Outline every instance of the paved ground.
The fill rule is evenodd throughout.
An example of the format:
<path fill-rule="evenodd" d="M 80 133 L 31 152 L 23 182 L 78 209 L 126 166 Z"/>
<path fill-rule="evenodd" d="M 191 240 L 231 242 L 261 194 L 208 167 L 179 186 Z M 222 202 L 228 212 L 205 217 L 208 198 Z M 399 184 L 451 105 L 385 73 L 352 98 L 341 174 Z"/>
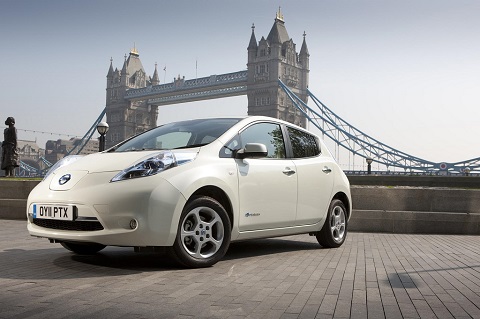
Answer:
<path fill-rule="evenodd" d="M 393 234 L 349 233 L 347 242 L 340 249 L 321 249 L 314 238 L 306 235 L 246 242 L 233 244 L 224 260 L 211 268 L 194 270 L 177 269 L 165 256 L 151 253 L 135 254 L 131 248 L 108 248 L 95 257 L 82 257 L 71 254 L 57 244 L 49 244 L 47 240 L 33 238 L 28 235 L 23 221 L 0 220 L 0 318 L 272 318 L 480 318 L 480 236 L 399 235 Z"/>

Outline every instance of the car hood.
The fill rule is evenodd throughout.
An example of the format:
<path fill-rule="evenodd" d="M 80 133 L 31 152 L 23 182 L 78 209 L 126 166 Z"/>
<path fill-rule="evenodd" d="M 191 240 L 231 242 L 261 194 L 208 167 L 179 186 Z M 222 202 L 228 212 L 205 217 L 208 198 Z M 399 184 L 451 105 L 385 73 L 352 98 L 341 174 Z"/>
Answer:
<path fill-rule="evenodd" d="M 61 167 L 56 173 L 71 171 L 85 171 L 89 173 L 110 172 L 121 171 L 146 159 L 162 151 L 154 151 L 121 152 L 111 152 L 113 153 L 106 152 L 91 154 L 83 157 L 71 164 Z M 198 148 L 194 149 L 182 150 L 174 150 L 172 151 L 179 162 L 183 158 L 188 156 L 193 153 L 194 154 L 198 153 Z"/>

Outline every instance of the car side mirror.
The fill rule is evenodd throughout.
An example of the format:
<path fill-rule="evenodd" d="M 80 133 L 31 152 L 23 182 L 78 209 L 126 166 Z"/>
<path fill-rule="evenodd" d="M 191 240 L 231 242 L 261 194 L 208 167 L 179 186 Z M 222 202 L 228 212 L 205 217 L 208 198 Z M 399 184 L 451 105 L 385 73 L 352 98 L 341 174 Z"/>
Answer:
<path fill-rule="evenodd" d="M 258 143 L 247 143 L 244 148 L 237 151 L 235 155 L 235 158 L 239 159 L 250 158 L 259 158 L 266 157 L 268 154 L 267 148 L 264 144 Z"/>

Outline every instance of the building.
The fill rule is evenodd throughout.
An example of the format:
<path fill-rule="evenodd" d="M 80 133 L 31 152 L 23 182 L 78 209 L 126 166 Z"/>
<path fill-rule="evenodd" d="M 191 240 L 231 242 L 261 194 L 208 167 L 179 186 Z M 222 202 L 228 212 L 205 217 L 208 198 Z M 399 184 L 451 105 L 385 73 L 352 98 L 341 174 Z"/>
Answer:
<path fill-rule="evenodd" d="M 248 78 L 247 82 L 248 110 L 248 115 L 263 115 L 281 119 L 306 128 L 306 119 L 301 112 L 293 104 L 278 84 L 278 79 L 282 80 L 303 102 L 307 103 L 307 92 L 309 76 L 309 54 L 305 38 L 306 34 L 303 34 L 303 42 L 299 53 L 296 52 L 296 45 L 289 36 L 285 26 L 283 15 L 279 9 L 267 38 L 262 37 L 257 43 L 253 25 L 250 41 L 248 47 Z"/>
<path fill-rule="evenodd" d="M 24 175 L 28 176 L 33 174 L 34 176 L 36 171 L 40 171 L 48 167 L 44 161 L 45 150 L 39 147 L 36 141 L 17 140 L 17 147 L 19 156 L 19 160 L 28 166 L 30 170 L 25 170 Z M 17 171 L 16 175 L 20 175 Z"/>
<path fill-rule="evenodd" d="M 247 76 L 244 85 L 248 100 L 248 115 L 262 115 L 282 119 L 306 128 L 306 119 L 302 112 L 295 107 L 278 83 L 278 79 L 282 80 L 292 91 L 306 103 L 309 77 L 309 55 L 304 32 L 303 41 L 300 52 L 296 52 L 296 45 L 289 36 L 285 26 L 283 15 L 279 9 L 267 38 L 263 37 L 257 42 L 253 25 L 248 48 Z M 124 61 L 122 69 L 113 68 L 113 59 L 110 60 L 110 65 L 107 75 L 106 100 L 106 114 L 109 130 L 106 136 L 106 148 L 110 147 L 134 135 L 156 126 L 158 114 L 158 102 L 153 99 L 148 102 L 148 97 L 132 98 L 128 91 L 133 89 L 148 92 L 155 92 L 160 86 L 156 64 L 152 77 L 147 75 L 140 60 L 138 51 L 134 47 Z M 184 88 L 187 81 L 179 76 L 174 82 L 162 86 L 170 88 L 168 94 L 177 89 Z M 199 96 L 198 99 L 206 99 Z"/>
<path fill-rule="evenodd" d="M 68 140 L 57 139 L 56 141 L 52 140 L 47 141 L 45 151 L 45 158 L 49 163 L 54 164 L 68 154 L 75 148 L 73 154 L 77 154 L 78 148 L 81 147 L 81 138 L 72 138 Z M 95 153 L 99 151 L 99 140 L 89 140 L 85 145 L 82 150 L 78 154 L 85 155 Z"/>
<path fill-rule="evenodd" d="M 41 159 L 40 158 L 44 156 L 45 152 L 45 150 L 39 147 L 36 141 L 21 140 L 17 140 L 17 144 L 18 152 L 20 160 L 24 161 L 25 162 L 36 162 Z"/>
<path fill-rule="evenodd" d="M 106 136 L 106 149 L 136 134 L 140 133 L 156 126 L 158 113 L 158 106 L 148 106 L 145 101 L 137 101 L 133 102 L 125 99 L 125 94 L 127 90 L 134 88 L 141 88 L 160 84 L 156 65 L 153 76 L 147 79 L 146 73 L 140 60 L 138 52 L 135 47 L 131 51 L 128 57 L 126 55 L 122 70 L 113 69 L 113 60 L 110 61 L 110 67 L 107 76 L 106 103 L 106 115 L 109 126 L 109 130 Z"/>

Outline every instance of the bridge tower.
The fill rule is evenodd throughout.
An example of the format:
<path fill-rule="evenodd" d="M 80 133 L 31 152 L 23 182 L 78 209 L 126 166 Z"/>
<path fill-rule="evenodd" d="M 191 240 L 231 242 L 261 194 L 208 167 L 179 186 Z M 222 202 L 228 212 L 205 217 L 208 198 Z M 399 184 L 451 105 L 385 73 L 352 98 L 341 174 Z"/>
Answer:
<path fill-rule="evenodd" d="M 156 126 L 158 113 L 158 107 L 153 105 L 147 105 L 145 101 L 130 101 L 124 97 L 128 89 L 142 88 L 153 85 L 159 85 L 159 80 L 156 64 L 153 76 L 147 79 L 146 74 L 139 57 L 138 52 L 134 46 L 128 57 L 126 56 L 121 70 L 113 69 L 113 60 L 110 61 L 110 67 L 107 76 L 106 101 L 106 111 L 107 121 L 109 128 L 106 139 L 106 148 L 110 147 L 134 135 L 147 130 Z"/>
<path fill-rule="evenodd" d="M 299 97 L 306 103 L 308 98 L 307 93 L 309 74 L 309 54 L 305 38 L 306 34 L 303 34 L 303 41 L 300 53 L 296 52 L 296 45 L 289 36 L 285 26 L 283 15 L 279 8 L 269 34 L 266 39 L 262 36 L 261 40 L 257 42 L 255 35 L 255 26 L 252 24 L 252 32 L 248 48 L 248 59 L 247 68 L 248 78 L 247 83 L 248 115 L 263 115 L 281 119 L 298 125 L 306 128 L 306 119 L 303 115 L 293 104 L 278 84 L 279 78 Z"/>

